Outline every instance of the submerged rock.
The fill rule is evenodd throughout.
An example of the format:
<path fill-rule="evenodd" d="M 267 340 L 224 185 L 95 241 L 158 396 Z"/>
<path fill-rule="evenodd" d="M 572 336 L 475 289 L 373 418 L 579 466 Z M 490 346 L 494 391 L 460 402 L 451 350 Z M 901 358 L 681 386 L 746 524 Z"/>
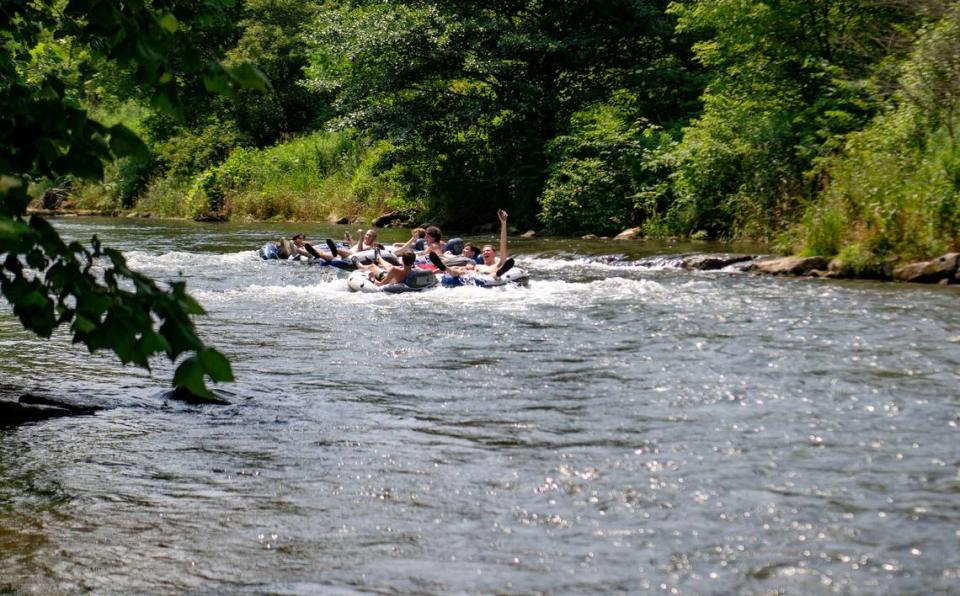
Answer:
<path fill-rule="evenodd" d="M 225 405 L 230 405 L 229 401 L 215 395 L 209 397 L 198 395 L 194 393 L 185 387 L 177 387 L 177 388 L 167 391 L 162 394 L 163 398 L 171 400 L 180 401 L 191 404 L 202 404 Z"/>
<path fill-rule="evenodd" d="M 24 394 L 16 401 L 0 400 L 0 426 L 17 426 L 25 423 L 40 421 L 52 418 L 90 414 L 100 409 L 96 407 L 79 405 L 50 398 L 28 394 Z"/>
<path fill-rule="evenodd" d="M 756 256 L 743 254 L 722 253 L 720 254 L 697 254 L 683 257 L 681 267 L 687 270 L 720 270 L 735 264 L 742 263 L 753 260 Z"/>
<path fill-rule="evenodd" d="M 47 397 L 29 394 L 25 394 L 18 399 L 19 404 L 46 406 L 64 409 L 68 410 L 70 413 L 78 415 L 94 413 L 101 408 L 73 403 L 67 401 L 59 400 Z"/>
<path fill-rule="evenodd" d="M 0 401 L 0 426 L 17 426 L 21 424 L 43 420 L 56 417 L 60 417 L 73 415 L 73 413 L 64 408 L 51 407 L 47 406 L 34 406 L 21 404 L 17 402 L 5 401 Z"/>

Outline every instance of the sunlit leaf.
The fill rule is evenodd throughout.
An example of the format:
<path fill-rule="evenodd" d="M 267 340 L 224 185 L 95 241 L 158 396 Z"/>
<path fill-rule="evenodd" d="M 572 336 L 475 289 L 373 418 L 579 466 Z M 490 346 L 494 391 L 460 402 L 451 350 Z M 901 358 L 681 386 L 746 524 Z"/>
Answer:
<path fill-rule="evenodd" d="M 212 393 L 206 388 L 203 378 L 203 368 L 198 360 L 196 356 L 191 356 L 183 360 L 176 370 L 174 375 L 173 384 L 178 387 L 183 387 L 200 396 L 211 397 Z"/>
<path fill-rule="evenodd" d="M 161 28 L 171 34 L 176 32 L 179 27 L 179 23 L 175 17 L 175 16 L 169 13 L 165 13 L 158 16 L 157 21 Z"/>

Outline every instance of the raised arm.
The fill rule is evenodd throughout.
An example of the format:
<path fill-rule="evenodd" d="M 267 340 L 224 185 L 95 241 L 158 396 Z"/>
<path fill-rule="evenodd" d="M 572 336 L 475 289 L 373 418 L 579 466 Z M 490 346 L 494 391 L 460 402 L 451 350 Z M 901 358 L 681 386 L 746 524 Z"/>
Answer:
<path fill-rule="evenodd" d="M 499 263 L 504 263 L 508 257 L 507 228 L 507 221 L 508 215 L 506 211 L 500 209 L 497 213 L 500 223 L 500 236 L 499 259 Z"/>
<path fill-rule="evenodd" d="M 398 248 L 394 248 L 392 252 L 396 255 L 408 251 L 408 250 L 413 251 L 413 247 L 418 237 L 416 229 L 411 232 L 411 237 L 408 241 Z"/>

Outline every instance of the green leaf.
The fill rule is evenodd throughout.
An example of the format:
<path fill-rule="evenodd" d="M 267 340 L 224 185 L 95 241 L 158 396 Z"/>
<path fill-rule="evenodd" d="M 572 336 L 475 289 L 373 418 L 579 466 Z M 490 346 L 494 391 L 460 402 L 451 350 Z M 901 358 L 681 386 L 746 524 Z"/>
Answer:
<path fill-rule="evenodd" d="M 185 387 L 193 393 L 200 396 L 209 397 L 213 395 L 206 387 L 203 380 L 203 368 L 196 356 L 191 356 L 183 360 L 176 370 L 174 375 L 173 384 L 178 387 Z"/>
<path fill-rule="evenodd" d="M 32 230 L 25 224 L 17 220 L 0 216 L 0 247 L 6 247 L 11 244 L 23 241 L 30 241 L 30 237 L 36 237 Z"/>
<path fill-rule="evenodd" d="M 97 326 L 92 322 L 86 318 L 80 315 L 77 315 L 74 320 L 72 327 L 75 332 L 84 333 L 90 333 L 95 330 Z"/>
<path fill-rule="evenodd" d="M 163 86 L 156 90 L 151 97 L 151 105 L 155 108 L 178 121 L 182 122 L 184 119 L 184 114 L 176 93 L 170 86 Z"/>
<path fill-rule="evenodd" d="M 128 156 L 132 157 L 140 161 L 147 161 L 150 156 L 149 150 L 140 138 L 132 131 L 122 124 L 118 124 L 109 128 L 111 150 L 117 157 Z"/>
<path fill-rule="evenodd" d="M 228 69 L 230 76 L 241 88 L 259 91 L 266 91 L 271 88 L 270 80 L 257 67 L 250 63 L 244 63 Z"/>
<path fill-rule="evenodd" d="M 103 174 L 103 164 L 94 152 L 74 146 L 68 152 L 68 153 L 57 160 L 54 165 L 55 169 L 60 172 L 70 173 L 82 178 L 93 179 L 100 179 Z"/>
<path fill-rule="evenodd" d="M 218 65 L 202 77 L 207 91 L 220 94 L 234 99 L 237 95 L 231 85 L 231 78 L 226 70 Z"/>
<path fill-rule="evenodd" d="M 156 20 L 159 26 L 165 31 L 171 34 L 175 33 L 179 27 L 179 23 L 175 17 L 175 16 L 169 13 L 165 13 L 157 16 Z"/>
<path fill-rule="evenodd" d="M 232 371 L 229 361 L 217 350 L 209 348 L 198 351 L 198 357 L 205 370 L 212 380 L 216 382 L 226 382 L 233 381 L 234 377 Z"/>

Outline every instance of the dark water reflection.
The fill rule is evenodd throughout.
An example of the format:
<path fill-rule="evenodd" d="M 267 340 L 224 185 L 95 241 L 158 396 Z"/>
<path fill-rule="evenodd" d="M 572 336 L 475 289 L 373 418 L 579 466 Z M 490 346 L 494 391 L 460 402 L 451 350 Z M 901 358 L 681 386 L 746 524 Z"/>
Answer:
<path fill-rule="evenodd" d="M 65 336 L 45 343 L 30 339 L 7 313 L 0 316 L 0 372 L 6 392 L 25 387 L 106 406 L 94 416 L 50 421 L 0 433 L 0 587 L 26 591 L 327 593 L 394 592 L 926 593 L 955 591 L 960 571 L 960 454 L 958 450 L 960 338 L 956 293 L 945 289 L 762 278 L 726 273 L 685 273 L 591 263 L 576 256 L 615 250 L 633 257 L 708 248 L 541 240 L 514 244 L 534 278 L 529 289 L 463 289 L 399 296 L 347 294 L 344 280 L 320 267 L 258 261 L 250 250 L 288 226 L 204 226 L 174 223 L 70 220 L 57 224 L 70 237 L 100 236 L 127 251 L 132 266 L 165 279 L 182 274 L 210 314 L 199 323 L 204 336 L 232 358 L 237 376 L 228 407 L 192 407 L 160 401 L 171 366 L 158 360 L 153 376 L 71 346 Z M 314 239 L 341 231 L 319 226 L 306 230 Z"/>

